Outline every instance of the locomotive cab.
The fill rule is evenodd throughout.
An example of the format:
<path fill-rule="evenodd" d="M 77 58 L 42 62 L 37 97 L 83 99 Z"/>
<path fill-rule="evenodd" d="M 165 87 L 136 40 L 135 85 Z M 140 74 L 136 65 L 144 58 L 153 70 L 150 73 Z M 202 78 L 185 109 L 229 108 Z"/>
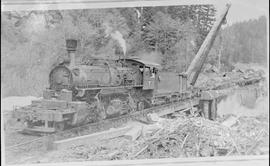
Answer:
<path fill-rule="evenodd" d="M 142 60 L 138 58 L 131 58 L 127 59 L 121 59 L 117 61 L 119 61 L 126 62 L 123 64 L 127 65 L 127 67 L 139 68 L 140 72 L 141 72 L 142 78 L 141 85 L 143 90 L 152 90 L 156 91 L 158 89 L 159 75 L 159 71 L 158 71 L 161 67 L 160 65 L 156 63 L 143 60 Z"/>

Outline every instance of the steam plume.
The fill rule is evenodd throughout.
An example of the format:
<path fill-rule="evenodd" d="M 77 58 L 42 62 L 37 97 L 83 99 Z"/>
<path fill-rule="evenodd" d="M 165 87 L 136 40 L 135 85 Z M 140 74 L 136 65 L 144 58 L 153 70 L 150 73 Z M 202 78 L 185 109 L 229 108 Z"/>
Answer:
<path fill-rule="evenodd" d="M 121 47 L 125 56 L 126 52 L 126 42 L 123 37 L 121 33 L 118 31 L 114 31 L 114 32 L 110 34 L 113 39 L 117 41 L 118 41 L 118 42 Z"/>
<path fill-rule="evenodd" d="M 104 25 L 106 29 L 105 28 L 106 37 L 110 36 L 119 43 L 119 44 L 123 51 L 124 55 L 126 54 L 126 42 L 123 37 L 123 36 L 118 30 L 114 31 L 113 32 L 113 28 L 111 26 L 110 27 L 108 23 L 104 23 Z"/>

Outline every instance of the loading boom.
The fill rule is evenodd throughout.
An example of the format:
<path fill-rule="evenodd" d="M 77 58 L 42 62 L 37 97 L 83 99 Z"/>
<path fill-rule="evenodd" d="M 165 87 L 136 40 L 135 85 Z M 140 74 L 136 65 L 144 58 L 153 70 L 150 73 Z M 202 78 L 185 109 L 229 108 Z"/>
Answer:
<path fill-rule="evenodd" d="M 200 48 L 195 57 L 191 63 L 187 71 L 186 70 L 186 74 L 189 84 L 193 86 L 196 82 L 199 75 L 211 48 L 223 22 L 226 18 L 226 16 L 231 5 L 232 4 L 226 4 L 226 8 L 225 9 L 220 16 L 216 22 L 215 22 L 207 36 Z"/>

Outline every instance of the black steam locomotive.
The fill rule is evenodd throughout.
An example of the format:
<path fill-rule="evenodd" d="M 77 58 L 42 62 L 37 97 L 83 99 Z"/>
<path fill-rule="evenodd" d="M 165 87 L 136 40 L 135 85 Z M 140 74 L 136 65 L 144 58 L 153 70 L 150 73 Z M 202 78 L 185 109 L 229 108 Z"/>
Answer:
<path fill-rule="evenodd" d="M 57 65 L 53 68 L 49 74 L 49 88 L 43 91 L 43 100 L 36 100 L 29 106 L 18 109 L 14 111 L 14 116 L 18 119 L 25 120 L 26 128 L 30 130 L 46 132 L 53 132 L 56 130 L 62 130 L 68 125 L 78 125 L 118 116 L 136 111 L 140 111 L 146 108 L 166 103 L 176 99 L 179 100 L 185 97 L 189 97 L 185 91 L 186 84 L 182 83 L 181 92 L 176 92 L 173 94 L 158 94 L 159 70 L 161 65 L 151 62 L 149 62 L 134 58 L 130 59 L 107 60 L 101 59 L 91 59 L 86 62 L 79 64 L 75 64 L 75 55 L 77 44 L 76 40 L 71 39 L 66 41 L 66 45 L 68 54 L 67 58 L 60 58 Z M 183 76 L 182 82 L 185 80 Z"/>

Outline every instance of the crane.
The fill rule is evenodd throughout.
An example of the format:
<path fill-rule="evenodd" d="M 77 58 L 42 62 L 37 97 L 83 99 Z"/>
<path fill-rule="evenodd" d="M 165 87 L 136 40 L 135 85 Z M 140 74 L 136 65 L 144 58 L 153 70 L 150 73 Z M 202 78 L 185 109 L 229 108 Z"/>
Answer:
<path fill-rule="evenodd" d="M 199 50 L 192 61 L 187 70 L 183 75 L 185 75 L 189 84 L 189 85 L 194 86 L 196 82 L 204 64 L 211 48 L 214 42 L 219 30 L 220 30 L 222 23 L 226 20 L 226 16 L 231 5 L 232 4 L 226 4 L 226 8 L 222 12 L 220 16 L 214 24 L 205 39 Z"/>

